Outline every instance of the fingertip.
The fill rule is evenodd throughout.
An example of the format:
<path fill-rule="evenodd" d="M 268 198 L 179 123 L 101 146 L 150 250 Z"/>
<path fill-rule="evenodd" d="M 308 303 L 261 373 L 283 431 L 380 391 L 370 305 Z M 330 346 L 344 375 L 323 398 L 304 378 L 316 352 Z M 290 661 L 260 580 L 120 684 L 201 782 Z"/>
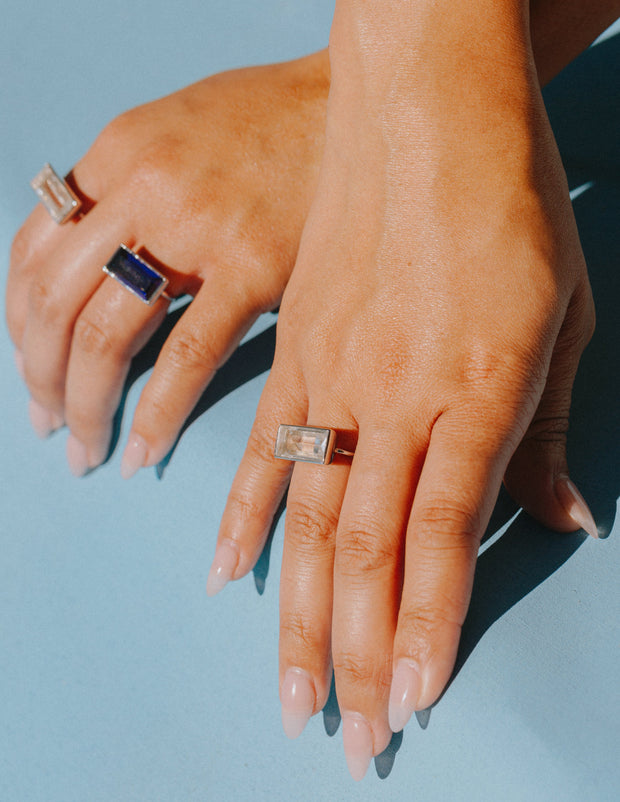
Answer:
<path fill-rule="evenodd" d="M 137 473 L 139 469 L 145 466 L 148 450 L 148 445 L 143 437 L 135 432 L 131 432 L 128 438 L 121 462 L 120 472 L 123 479 L 127 480 L 133 477 Z"/>
<path fill-rule="evenodd" d="M 218 594 L 228 583 L 233 577 L 239 563 L 240 553 L 238 545 L 233 541 L 227 539 L 220 541 L 217 545 L 216 550 L 206 583 L 206 591 L 208 596 L 212 597 Z"/>
<path fill-rule="evenodd" d="M 592 514 L 583 496 L 567 474 L 560 474 L 556 479 L 554 485 L 555 494 L 566 514 L 577 527 L 583 529 L 587 534 L 596 539 L 599 539 L 599 532 Z"/>
<path fill-rule="evenodd" d="M 310 675 L 303 669 L 296 667 L 290 667 L 286 673 L 282 685 L 280 695 L 282 709 L 281 713 L 283 729 L 288 738 L 294 739 L 300 736 L 307 723 L 313 714 L 316 702 L 316 692 Z"/>
<path fill-rule="evenodd" d="M 71 473 L 77 478 L 83 477 L 88 472 L 89 468 L 88 453 L 85 445 L 78 440 L 73 434 L 70 434 L 67 440 L 66 447 L 66 454 L 67 460 Z"/>

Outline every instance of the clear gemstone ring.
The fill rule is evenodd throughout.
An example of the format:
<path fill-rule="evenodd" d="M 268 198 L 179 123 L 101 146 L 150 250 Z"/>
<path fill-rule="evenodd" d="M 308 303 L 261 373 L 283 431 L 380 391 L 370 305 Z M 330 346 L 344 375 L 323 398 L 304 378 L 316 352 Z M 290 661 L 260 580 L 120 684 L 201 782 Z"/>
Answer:
<path fill-rule="evenodd" d="M 307 462 L 324 465 L 331 463 L 334 455 L 338 454 L 352 457 L 354 453 L 336 447 L 336 433 L 334 429 L 315 427 L 280 424 L 278 430 L 274 452 L 274 456 L 279 459 Z"/>
<path fill-rule="evenodd" d="M 39 199 L 55 222 L 59 224 L 65 223 L 78 213 L 82 205 L 80 200 L 69 186 L 66 181 L 57 174 L 50 164 L 46 163 L 39 173 L 30 182 L 32 187 Z"/>

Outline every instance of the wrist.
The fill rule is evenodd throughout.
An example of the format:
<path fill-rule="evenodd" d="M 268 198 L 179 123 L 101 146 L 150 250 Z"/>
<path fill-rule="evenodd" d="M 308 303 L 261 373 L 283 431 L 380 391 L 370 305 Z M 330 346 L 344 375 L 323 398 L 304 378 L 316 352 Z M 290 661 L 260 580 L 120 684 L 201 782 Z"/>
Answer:
<path fill-rule="evenodd" d="M 418 87 L 425 77 L 442 90 L 441 81 L 472 79 L 492 86 L 508 80 L 523 79 L 524 83 L 535 82 L 535 69 L 529 33 L 529 2 L 525 0 L 470 0 L 466 3 L 456 3 L 451 0 L 337 0 L 330 36 L 330 60 L 333 79 L 342 85 L 364 85 L 371 92 L 373 87 L 406 91 L 409 85 Z"/>

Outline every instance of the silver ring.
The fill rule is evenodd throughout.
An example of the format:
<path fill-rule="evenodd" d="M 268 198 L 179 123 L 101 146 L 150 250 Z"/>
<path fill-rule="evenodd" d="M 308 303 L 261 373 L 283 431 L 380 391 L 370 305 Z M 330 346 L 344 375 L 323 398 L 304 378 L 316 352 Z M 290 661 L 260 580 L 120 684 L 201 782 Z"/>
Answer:
<path fill-rule="evenodd" d="M 122 243 L 103 269 L 105 273 L 116 280 L 126 289 L 147 305 L 152 305 L 160 298 L 170 301 L 175 299 L 164 291 L 169 283 L 167 278 L 146 261 Z"/>
<path fill-rule="evenodd" d="M 48 162 L 46 163 L 39 173 L 30 182 L 33 189 L 53 220 L 58 224 L 63 224 L 75 216 L 79 211 L 82 205 L 80 200 L 69 186 L 66 181 L 57 174 Z"/>
<path fill-rule="evenodd" d="M 334 454 L 353 457 L 355 453 L 336 447 L 336 433 L 335 429 L 316 427 L 280 424 L 278 430 L 273 457 L 286 460 L 307 462 L 324 465 L 331 464 Z"/>

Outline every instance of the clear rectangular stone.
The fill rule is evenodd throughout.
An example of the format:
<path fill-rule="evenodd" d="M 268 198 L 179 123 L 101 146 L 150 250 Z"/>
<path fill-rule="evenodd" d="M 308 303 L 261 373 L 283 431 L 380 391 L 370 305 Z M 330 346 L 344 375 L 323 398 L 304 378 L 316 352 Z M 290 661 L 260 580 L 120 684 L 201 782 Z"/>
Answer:
<path fill-rule="evenodd" d="M 48 162 L 31 182 L 31 186 L 55 222 L 60 224 L 70 219 L 78 210 L 81 204 L 79 200 L 65 182 L 54 170 Z"/>
<path fill-rule="evenodd" d="M 310 462 L 317 464 L 325 464 L 330 463 L 333 455 L 334 437 L 334 431 L 330 429 L 313 427 L 307 427 L 281 424 L 277 434 L 274 456 L 281 459 Z"/>

